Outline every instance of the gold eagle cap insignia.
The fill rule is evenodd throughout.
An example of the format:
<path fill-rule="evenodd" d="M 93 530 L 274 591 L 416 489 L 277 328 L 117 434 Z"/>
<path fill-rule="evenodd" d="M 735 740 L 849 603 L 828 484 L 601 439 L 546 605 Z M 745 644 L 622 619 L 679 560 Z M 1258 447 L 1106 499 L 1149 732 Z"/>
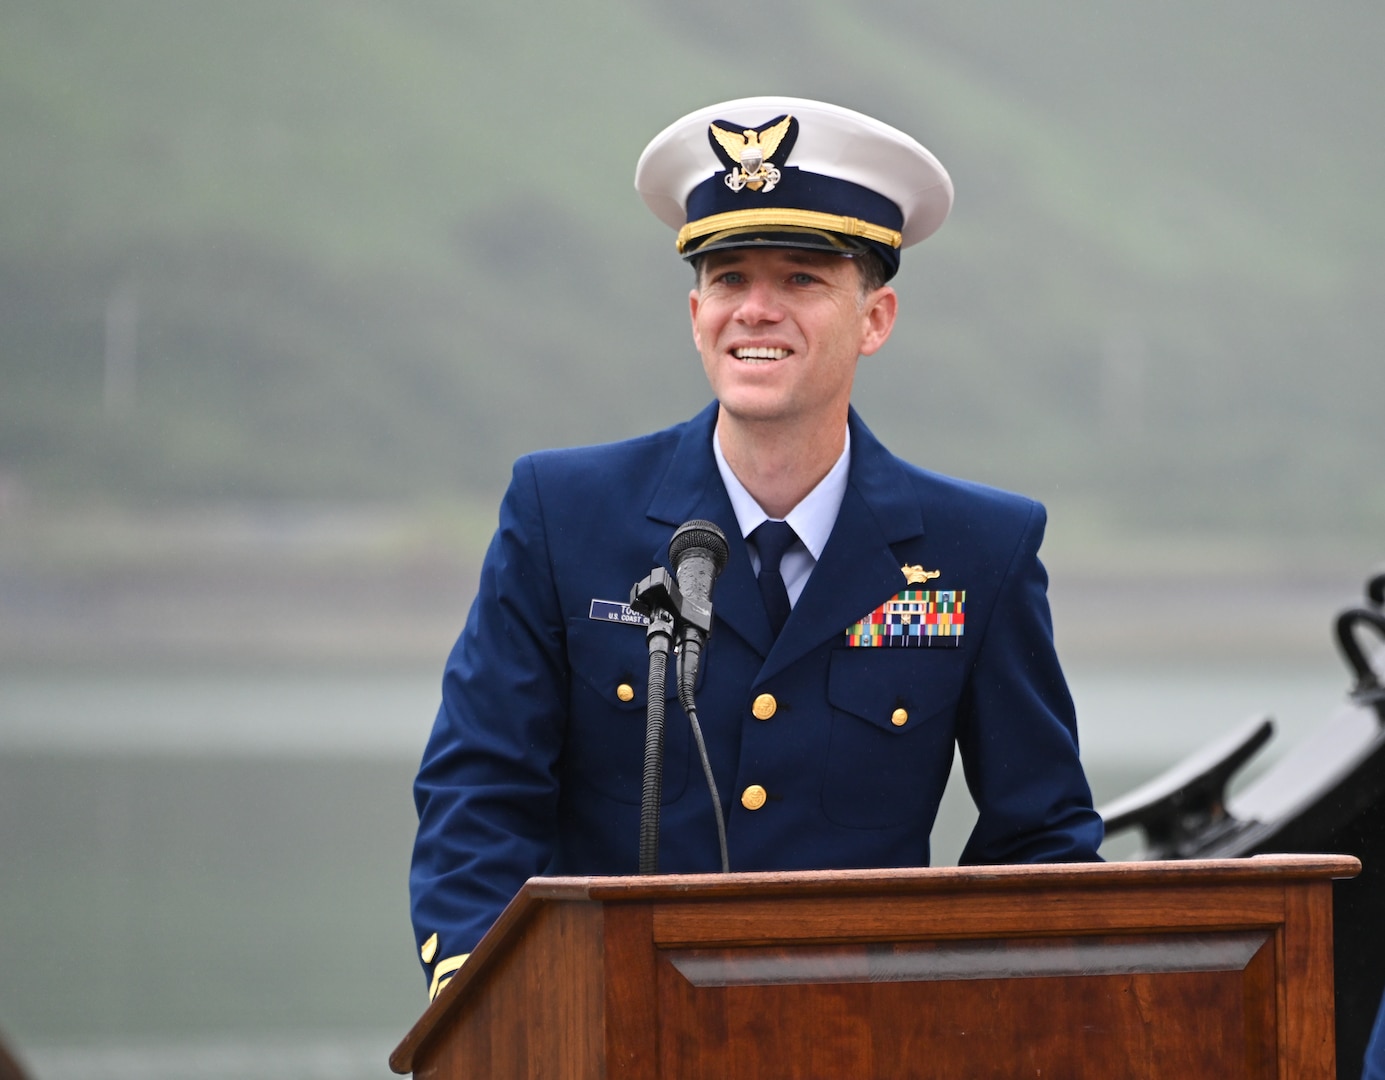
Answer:
<path fill-rule="evenodd" d="M 728 175 L 728 185 L 737 190 L 745 186 L 756 192 L 763 186 L 766 191 L 771 190 L 779 178 L 779 171 L 771 162 L 793 123 L 792 116 L 787 115 L 763 130 L 742 129 L 739 133 L 713 123 L 709 125 L 709 132 L 730 159 L 740 167 Z"/>
<path fill-rule="evenodd" d="M 924 584 L 933 579 L 940 577 L 941 570 L 924 570 L 921 565 L 906 565 L 900 567 L 906 579 L 906 584 Z"/>

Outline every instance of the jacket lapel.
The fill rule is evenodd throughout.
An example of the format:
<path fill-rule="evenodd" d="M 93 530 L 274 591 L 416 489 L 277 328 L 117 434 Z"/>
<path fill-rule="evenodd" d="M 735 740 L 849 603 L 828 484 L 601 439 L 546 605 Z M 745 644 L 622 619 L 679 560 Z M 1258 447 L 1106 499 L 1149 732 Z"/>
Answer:
<path fill-rule="evenodd" d="M 847 491 L 825 549 L 777 641 L 773 638 L 743 538 L 717 469 L 711 443 L 717 416 L 715 401 L 687 424 L 662 481 L 647 511 L 649 518 L 673 529 L 685 521 L 699 518 L 716 523 L 727 536 L 730 556 L 713 595 L 715 615 L 767 659 L 757 682 L 773 676 L 892 597 L 907 585 L 892 546 L 923 535 L 922 513 L 913 484 L 899 461 L 882 446 L 852 409 L 849 418 L 852 454 Z M 666 536 L 651 554 L 651 564 L 669 568 Z"/>
<path fill-rule="evenodd" d="M 728 540 L 729 558 L 713 593 L 713 607 L 716 617 L 751 645 L 762 656 L 767 656 L 774 641 L 739 525 L 717 469 L 711 441 L 719 407 L 715 401 L 687 424 L 662 482 L 646 513 L 650 519 L 671 527 L 651 556 L 651 564 L 672 569 L 668 559 L 668 535 L 686 520 L 707 519 L 720 527 Z"/>
<path fill-rule="evenodd" d="M 850 417 L 852 457 L 847 490 L 826 547 L 760 673 L 761 680 L 771 677 L 846 628 L 905 588 L 906 582 L 892 546 L 923 535 L 922 513 L 914 487 L 902 466 L 874 437 L 852 409 Z"/>

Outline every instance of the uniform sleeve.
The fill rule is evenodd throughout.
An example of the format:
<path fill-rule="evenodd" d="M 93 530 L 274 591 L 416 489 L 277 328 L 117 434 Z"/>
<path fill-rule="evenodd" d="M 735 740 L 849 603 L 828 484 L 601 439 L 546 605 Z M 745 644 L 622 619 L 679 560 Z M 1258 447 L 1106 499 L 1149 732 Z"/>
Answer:
<path fill-rule="evenodd" d="M 476 596 L 463 632 L 448 659 L 440 707 L 414 788 L 419 823 L 410 876 L 412 911 L 416 939 L 433 995 L 450 977 L 527 878 L 543 872 L 553 854 L 558 793 L 557 766 L 564 733 L 568 675 L 562 619 L 554 585 L 537 479 L 530 458 L 518 461 L 500 511 L 499 526 L 485 557 Z"/>
<path fill-rule="evenodd" d="M 1090 790 L 1080 761 L 1074 706 L 1056 654 L 1047 595 L 1047 575 L 1037 556 L 1047 518 L 1041 505 L 1034 503 L 997 593 L 959 719 L 958 742 L 968 785 L 980 814 L 960 860 L 963 864 L 1082 861 L 1097 861 L 1104 826 L 1092 806 Z"/>

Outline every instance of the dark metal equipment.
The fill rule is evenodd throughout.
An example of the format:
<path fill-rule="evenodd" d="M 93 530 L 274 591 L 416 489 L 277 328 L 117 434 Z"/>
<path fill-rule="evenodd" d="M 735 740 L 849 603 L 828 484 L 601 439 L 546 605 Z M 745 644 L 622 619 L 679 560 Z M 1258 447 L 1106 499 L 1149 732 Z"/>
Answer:
<path fill-rule="evenodd" d="M 1345 702 L 1325 724 L 1237 795 L 1227 797 L 1228 782 L 1272 738 L 1273 724 L 1269 718 L 1252 720 L 1195 753 L 1146 784 L 1100 809 L 1109 836 L 1134 827 L 1142 831 L 1146 847 L 1138 859 L 1228 858 L 1270 853 L 1335 853 L 1356 855 L 1364 866 L 1360 877 L 1334 884 L 1334 901 L 1337 1055 L 1339 1078 L 1357 1078 L 1385 982 L 1385 571 L 1372 575 L 1365 585 L 1365 604 L 1341 611 L 1335 622 L 1336 643 L 1354 680 Z"/>

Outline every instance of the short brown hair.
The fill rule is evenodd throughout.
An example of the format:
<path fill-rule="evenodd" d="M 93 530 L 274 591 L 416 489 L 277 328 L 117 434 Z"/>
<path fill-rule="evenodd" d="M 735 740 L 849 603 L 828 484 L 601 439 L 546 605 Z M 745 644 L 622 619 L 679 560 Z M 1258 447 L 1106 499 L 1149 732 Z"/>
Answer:
<path fill-rule="evenodd" d="M 882 258 L 873 251 L 867 250 L 851 257 L 859 269 L 860 286 L 862 298 L 885 285 L 890 276 Z"/>

